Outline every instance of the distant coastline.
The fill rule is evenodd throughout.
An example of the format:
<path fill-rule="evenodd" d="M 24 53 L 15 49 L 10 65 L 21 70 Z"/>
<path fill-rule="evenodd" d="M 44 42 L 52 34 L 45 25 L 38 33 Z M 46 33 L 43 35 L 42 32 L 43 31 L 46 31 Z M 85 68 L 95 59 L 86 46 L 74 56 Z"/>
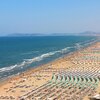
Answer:
<path fill-rule="evenodd" d="M 100 32 L 84 31 L 86 32 L 74 33 L 11 33 L 3 35 L 1 36 L 4 36 L 7 37 L 5 36 L 10 37 L 18 37 L 31 36 L 100 36 Z"/>

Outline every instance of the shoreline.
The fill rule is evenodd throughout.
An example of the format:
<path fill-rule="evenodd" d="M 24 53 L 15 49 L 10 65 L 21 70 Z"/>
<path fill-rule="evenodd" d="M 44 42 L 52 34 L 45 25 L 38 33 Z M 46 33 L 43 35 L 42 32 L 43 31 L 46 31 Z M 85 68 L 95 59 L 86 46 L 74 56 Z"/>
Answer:
<path fill-rule="evenodd" d="M 89 44 L 89 45 L 78 50 L 77 48 L 75 51 L 69 52 L 69 53 L 55 59 L 46 63 L 36 66 L 35 66 L 24 71 L 20 73 L 14 74 L 7 77 L 5 77 L 2 79 L 1 77 L 0 82 L 0 86 L 4 85 L 4 83 L 6 83 L 8 81 L 20 76 L 23 74 L 28 73 L 32 70 L 37 71 L 42 69 L 43 68 L 44 68 L 49 65 L 56 62 L 57 61 L 58 61 L 67 57 L 67 58 L 81 51 L 82 50 L 83 50 L 91 46 L 96 44 L 98 41 L 96 41 L 91 44 Z"/>

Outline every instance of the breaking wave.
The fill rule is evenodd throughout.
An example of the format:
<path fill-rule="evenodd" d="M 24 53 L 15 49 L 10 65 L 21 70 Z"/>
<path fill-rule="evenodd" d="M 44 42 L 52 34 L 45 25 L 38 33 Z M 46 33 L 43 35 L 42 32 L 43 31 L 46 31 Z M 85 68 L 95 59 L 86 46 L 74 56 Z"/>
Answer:
<path fill-rule="evenodd" d="M 78 50 L 82 48 L 86 47 L 98 41 L 99 40 L 93 39 L 92 40 L 84 41 L 85 42 L 75 43 L 74 49 L 75 48 Z"/>

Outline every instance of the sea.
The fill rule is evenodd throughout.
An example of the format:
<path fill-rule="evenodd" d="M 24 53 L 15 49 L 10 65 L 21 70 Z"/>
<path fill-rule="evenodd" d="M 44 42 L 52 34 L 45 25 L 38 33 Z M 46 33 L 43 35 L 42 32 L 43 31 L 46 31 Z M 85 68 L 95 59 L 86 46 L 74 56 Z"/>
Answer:
<path fill-rule="evenodd" d="M 0 37 L 0 80 L 1 80 L 8 77 L 19 74 L 23 72 L 32 68 L 34 68 L 52 61 L 69 54 L 75 51 L 79 50 L 88 46 L 98 41 L 97 37 L 87 36 L 25 36 L 23 37 Z"/>

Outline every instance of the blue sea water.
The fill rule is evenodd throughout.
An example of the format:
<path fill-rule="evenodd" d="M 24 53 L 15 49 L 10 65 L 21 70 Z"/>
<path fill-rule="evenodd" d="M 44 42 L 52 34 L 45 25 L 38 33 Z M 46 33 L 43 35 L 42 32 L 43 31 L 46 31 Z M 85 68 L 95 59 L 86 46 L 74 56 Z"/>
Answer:
<path fill-rule="evenodd" d="M 42 64 L 48 63 L 49 62 L 53 60 L 68 54 L 71 52 L 75 51 L 81 48 L 83 48 L 91 44 L 92 43 L 97 41 L 97 39 L 96 37 L 82 36 L 37 36 L 33 37 L 29 36 L 31 37 L 0 37 L 0 79 L 5 77 L 20 73 L 27 70 L 28 69 L 36 67 Z"/>

